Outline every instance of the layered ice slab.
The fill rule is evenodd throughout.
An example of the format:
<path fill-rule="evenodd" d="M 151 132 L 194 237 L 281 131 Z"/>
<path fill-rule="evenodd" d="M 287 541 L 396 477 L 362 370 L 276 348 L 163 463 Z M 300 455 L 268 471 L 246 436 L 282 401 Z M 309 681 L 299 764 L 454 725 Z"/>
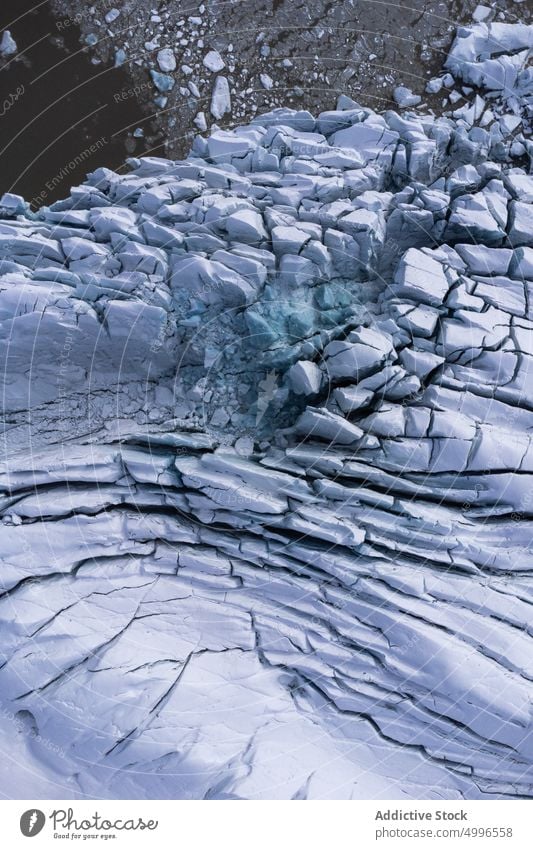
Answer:
<path fill-rule="evenodd" d="M 533 284 L 532 179 L 527 117 L 493 89 L 490 121 L 464 114 L 451 119 L 392 111 L 380 116 L 343 97 L 335 110 L 318 115 L 281 109 L 243 127 L 198 139 L 186 161 L 132 160 L 125 176 L 100 168 L 67 199 L 33 215 L 18 197 L 3 196 L 0 229 L 4 438 L 1 511 L 1 791 L 12 797 L 297 798 L 479 798 L 533 795 L 532 685 Z M 522 32 L 504 45 L 525 64 Z"/>

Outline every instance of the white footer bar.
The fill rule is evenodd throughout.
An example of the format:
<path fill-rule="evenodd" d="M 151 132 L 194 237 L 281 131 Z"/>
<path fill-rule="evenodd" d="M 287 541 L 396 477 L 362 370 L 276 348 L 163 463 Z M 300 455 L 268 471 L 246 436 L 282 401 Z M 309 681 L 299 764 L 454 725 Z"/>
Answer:
<path fill-rule="evenodd" d="M 127 847 L 171 847 L 193 849 L 228 847 L 235 849 L 323 849 L 330 847 L 346 849 L 404 849 L 448 849 L 452 847 L 522 849 L 533 847 L 533 801 L 420 802 L 330 801 L 305 802 L 269 801 L 107 801 L 25 801 L 0 801 L 3 847 L 56 847 L 67 844 Z"/>

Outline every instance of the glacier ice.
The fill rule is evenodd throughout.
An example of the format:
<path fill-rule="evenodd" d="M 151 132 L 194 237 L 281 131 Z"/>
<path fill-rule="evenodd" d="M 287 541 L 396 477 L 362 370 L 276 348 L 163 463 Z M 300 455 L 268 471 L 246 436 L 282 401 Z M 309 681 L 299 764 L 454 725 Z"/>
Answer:
<path fill-rule="evenodd" d="M 187 160 L 133 159 L 125 176 L 100 168 L 64 200 L 33 214 L 18 196 L 3 196 L 0 223 L 0 303 L 4 421 L 1 478 L 1 785 L 4 795 L 36 798 L 496 798 L 533 795 L 532 585 L 533 369 L 533 178 L 528 170 L 531 77 L 523 68 L 531 29 L 479 23 L 459 34 L 447 65 L 455 77 L 492 91 L 493 124 L 482 126 L 482 116 L 441 118 L 412 111 L 379 115 L 342 96 L 337 109 L 318 115 L 281 108 L 244 126 L 197 138 Z M 218 77 L 213 115 L 229 110 L 228 81 Z"/>
<path fill-rule="evenodd" d="M 5 58 L 13 56 L 17 53 L 18 49 L 17 43 L 16 43 L 9 30 L 5 30 L 2 34 L 2 38 L 0 40 L 0 56 Z"/>

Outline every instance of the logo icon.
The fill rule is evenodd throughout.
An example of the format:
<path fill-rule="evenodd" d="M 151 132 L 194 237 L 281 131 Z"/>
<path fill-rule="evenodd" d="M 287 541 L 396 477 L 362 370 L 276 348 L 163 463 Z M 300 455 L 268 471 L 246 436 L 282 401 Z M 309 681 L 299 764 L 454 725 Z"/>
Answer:
<path fill-rule="evenodd" d="M 37 809 L 30 809 L 23 813 L 20 819 L 20 829 L 23 835 L 27 837 L 33 837 L 40 833 L 45 824 L 46 818 L 44 813 Z"/>

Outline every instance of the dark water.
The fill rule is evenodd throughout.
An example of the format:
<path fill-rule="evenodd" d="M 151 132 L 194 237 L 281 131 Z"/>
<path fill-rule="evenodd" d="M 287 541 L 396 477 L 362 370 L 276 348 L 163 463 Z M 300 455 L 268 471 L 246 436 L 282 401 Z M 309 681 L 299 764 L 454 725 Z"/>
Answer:
<path fill-rule="evenodd" d="M 79 41 L 79 29 L 72 20 L 53 18 L 48 2 L 37 0 L 0 0 L 0 30 L 9 29 L 19 48 L 14 60 L 0 58 L 0 194 L 8 190 L 23 195 L 37 207 L 68 195 L 70 187 L 83 181 L 87 173 L 102 165 L 115 169 L 123 168 L 125 156 L 145 153 L 162 154 L 151 134 L 151 125 L 142 112 L 125 69 L 91 64 L 91 56 Z M 145 139 L 133 138 L 133 130 L 140 126 L 145 133 Z"/>

